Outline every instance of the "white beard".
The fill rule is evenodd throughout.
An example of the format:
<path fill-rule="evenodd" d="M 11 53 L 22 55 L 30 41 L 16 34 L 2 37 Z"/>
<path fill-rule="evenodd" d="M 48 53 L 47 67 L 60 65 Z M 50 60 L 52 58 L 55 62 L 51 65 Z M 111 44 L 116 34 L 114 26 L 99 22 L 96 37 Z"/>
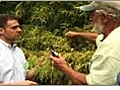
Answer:
<path fill-rule="evenodd" d="M 99 21 L 98 23 L 94 23 L 93 27 L 93 31 L 94 31 L 99 34 L 102 34 L 103 32 L 103 26 L 100 20 Z"/>

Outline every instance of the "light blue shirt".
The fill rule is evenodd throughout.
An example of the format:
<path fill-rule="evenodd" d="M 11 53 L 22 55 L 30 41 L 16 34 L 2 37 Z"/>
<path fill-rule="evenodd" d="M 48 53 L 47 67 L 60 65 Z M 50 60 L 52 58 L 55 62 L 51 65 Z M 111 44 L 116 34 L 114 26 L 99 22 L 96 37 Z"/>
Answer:
<path fill-rule="evenodd" d="M 109 36 L 108 36 L 100 43 L 99 44 L 99 45 L 94 54 L 90 62 L 90 73 L 86 76 L 86 80 L 89 85 L 117 85 L 117 74 L 119 73 L 120 69 L 120 27 L 117 28 L 110 33 Z"/>
<path fill-rule="evenodd" d="M 0 82 L 6 83 L 19 81 L 24 80 L 25 80 L 26 74 L 26 70 L 28 66 L 27 67 L 27 62 L 26 62 L 24 54 L 21 49 L 16 46 L 15 44 L 12 46 L 5 42 L 1 39 L 0 40 Z"/>

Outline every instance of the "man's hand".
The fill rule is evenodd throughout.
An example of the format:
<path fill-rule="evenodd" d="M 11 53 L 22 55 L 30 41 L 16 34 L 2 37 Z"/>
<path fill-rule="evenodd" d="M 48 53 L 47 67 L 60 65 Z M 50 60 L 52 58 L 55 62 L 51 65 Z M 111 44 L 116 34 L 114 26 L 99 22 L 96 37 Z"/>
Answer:
<path fill-rule="evenodd" d="M 55 57 L 50 54 L 50 59 L 52 60 L 52 64 L 57 68 L 60 70 L 64 69 L 62 68 L 65 67 L 67 66 L 67 64 L 64 58 L 60 55 L 58 56 L 60 57 Z"/>
<path fill-rule="evenodd" d="M 77 32 L 69 31 L 64 35 L 70 37 L 75 37 L 77 34 Z"/>
<path fill-rule="evenodd" d="M 27 80 L 23 81 L 21 81 L 10 83 L 0 83 L 0 85 L 37 85 L 39 84 L 33 81 Z"/>
<path fill-rule="evenodd" d="M 39 84 L 33 81 L 27 80 L 24 81 L 16 82 L 17 85 L 37 85 Z"/>
<path fill-rule="evenodd" d="M 26 79 L 27 80 L 33 80 L 33 78 L 37 75 L 36 70 L 36 68 L 32 68 L 31 70 L 27 70 Z"/>

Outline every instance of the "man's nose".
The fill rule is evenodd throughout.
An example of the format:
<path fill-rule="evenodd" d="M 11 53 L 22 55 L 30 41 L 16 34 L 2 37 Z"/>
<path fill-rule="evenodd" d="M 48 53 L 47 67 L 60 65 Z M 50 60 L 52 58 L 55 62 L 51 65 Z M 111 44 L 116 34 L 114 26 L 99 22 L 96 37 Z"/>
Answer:
<path fill-rule="evenodd" d="M 17 29 L 17 32 L 21 33 L 22 31 L 22 30 L 19 26 Z"/>

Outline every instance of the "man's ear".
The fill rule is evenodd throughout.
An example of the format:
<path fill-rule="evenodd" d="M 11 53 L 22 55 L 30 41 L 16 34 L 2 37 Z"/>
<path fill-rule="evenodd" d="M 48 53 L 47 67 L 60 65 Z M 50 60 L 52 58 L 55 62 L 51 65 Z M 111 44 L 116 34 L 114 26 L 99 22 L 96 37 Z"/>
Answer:
<path fill-rule="evenodd" d="M 0 36 L 3 32 L 3 28 L 0 27 Z"/>
<path fill-rule="evenodd" d="M 103 22 L 106 23 L 108 23 L 109 19 L 110 21 L 110 16 L 108 14 L 104 14 L 103 18 Z"/>
<path fill-rule="evenodd" d="M 106 23 L 108 21 L 106 17 L 103 21 L 103 23 Z"/>
<path fill-rule="evenodd" d="M 108 19 L 108 17 L 104 14 L 102 17 L 103 23 L 106 23 Z"/>

